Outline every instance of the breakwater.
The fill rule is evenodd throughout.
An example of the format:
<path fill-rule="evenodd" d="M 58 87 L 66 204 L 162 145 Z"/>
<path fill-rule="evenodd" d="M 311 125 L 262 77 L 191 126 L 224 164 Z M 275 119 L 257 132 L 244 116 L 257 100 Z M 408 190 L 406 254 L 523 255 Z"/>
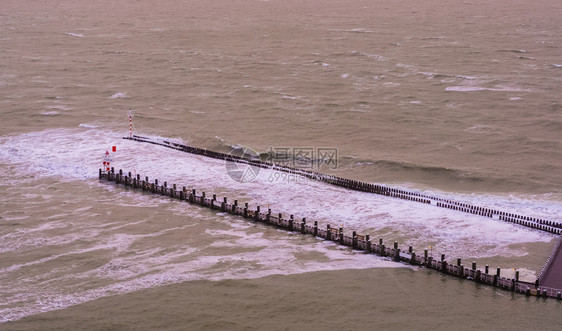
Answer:
<path fill-rule="evenodd" d="M 165 140 L 157 140 L 142 136 L 132 134 L 128 137 L 122 137 L 124 139 L 153 144 L 162 146 L 184 152 L 222 160 L 229 162 L 234 162 L 256 167 L 270 169 L 300 176 L 313 180 L 319 181 L 352 190 L 372 193 L 415 202 L 433 205 L 441 208 L 445 208 L 511 223 L 555 234 L 562 234 L 562 223 L 556 221 L 546 220 L 534 217 L 525 216 L 517 214 L 469 204 L 443 198 L 381 185 L 352 180 L 336 176 L 278 164 L 258 159 L 245 158 L 234 155 L 218 152 Z"/>
<path fill-rule="evenodd" d="M 545 263 L 543 268 L 540 273 L 538 277 L 539 290 L 544 292 L 548 295 L 553 296 L 561 290 L 562 286 L 562 234 L 558 240 L 556 245 L 553 248 L 551 254 L 549 258 Z"/>
<path fill-rule="evenodd" d="M 204 192 L 198 193 L 196 189 L 188 189 L 184 186 L 180 188 L 175 184 L 161 183 L 156 179 L 151 183 L 148 177 L 141 178 L 140 173 L 133 177 L 131 172 L 125 173 L 120 169 L 117 174 L 113 168 L 107 172 L 99 170 L 99 179 L 133 189 L 172 198 L 199 206 L 239 216 L 254 222 L 258 222 L 289 231 L 298 232 L 304 235 L 310 235 L 371 254 L 388 257 L 396 261 L 432 269 L 453 276 L 497 287 L 522 294 L 556 298 L 562 300 L 561 289 L 541 290 L 538 286 L 538 280 L 534 283 L 519 281 L 519 271 L 515 271 L 515 277 L 511 279 L 501 276 L 501 270 L 498 266 L 493 273 L 487 264 L 482 271 L 474 261 L 466 267 L 459 258 L 449 263 L 443 253 L 437 260 L 428 254 L 428 250 L 424 249 L 423 253 L 416 253 L 412 246 L 400 247 L 396 241 L 388 245 L 381 238 L 372 242 L 369 234 L 359 234 L 355 231 L 345 232 L 343 227 L 333 227 L 329 224 L 320 228 L 317 221 L 312 222 L 304 218 L 295 218 L 292 214 L 287 217 L 281 213 L 274 214 L 271 209 L 263 210 L 259 206 L 251 207 L 246 202 L 242 205 L 236 200 L 230 200 L 226 197 L 220 199 L 215 195 L 208 195 Z"/>

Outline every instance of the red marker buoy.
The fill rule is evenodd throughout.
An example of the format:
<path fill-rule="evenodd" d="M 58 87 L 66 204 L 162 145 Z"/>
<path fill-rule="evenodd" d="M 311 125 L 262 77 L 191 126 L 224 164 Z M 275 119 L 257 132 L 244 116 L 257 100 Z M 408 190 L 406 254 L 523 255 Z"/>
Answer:
<path fill-rule="evenodd" d="M 116 146 L 112 146 L 112 152 L 116 152 Z"/>

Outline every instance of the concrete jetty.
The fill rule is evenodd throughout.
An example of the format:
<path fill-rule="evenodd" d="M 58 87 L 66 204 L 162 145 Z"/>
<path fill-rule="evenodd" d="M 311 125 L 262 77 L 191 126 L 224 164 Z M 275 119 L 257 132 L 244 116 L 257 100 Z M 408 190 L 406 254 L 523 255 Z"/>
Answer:
<path fill-rule="evenodd" d="M 206 195 L 203 191 L 198 195 L 196 189 L 179 188 L 176 184 L 169 185 L 165 182 L 161 185 L 156 178 L 152 183 L 148 177 L 141 178 L 140 173 L 133 177 L 131 172 L 126 173 L 120 170 L 116 173 L 114 168 L 106 172 L 100 169 L 99 174 L 100 181 L 112 182 L 128 188 L 168 197 L 203 207 L 239 216 L 254 222 L 258 222 L 289 231 L 298 232 L 304 235 L 311 235 L 326 240 L 332 241 L 344 246 L 363 251 L 367 254 L 374 254 L 391 258 L 395 261 L 428 268 L 453 276 L 476 282 L 493 286 L 521 294 L 556 298 L 561 300 L 561 289 L 552 288 L 548 289 L 538 288 L 539 282 L 531 283 L 520 281 L 518 270 L 513 279 L 501 276 L 501 268 L 497 268 L 495 273 L 491 273 L 488 265 L 479 269 L 474 261 L 469 266 L 465 266 L 460 258 L 448 263 L 443 253 L 438 260 L 429 255 L 426 248 L 422 254 L 416 254 L 412 246 L 400 248 L 397 242 L 387 246 L 380 237 L 378 241 L 371 241 L 370 234 L 358 235 L 356 231 L 346 232 L 343 227 L 332 227 L 328 224 L 325 228 L 319 227 L 317 221 L 312 222 L 304 218 L 295 218 L 292 213 L 288 218 L 281 213 L 275 214 L 270 208 L 266 211 L 257 206 L 252 209 L 246 202 L 242 207 L 235 199 L 231 204 L 226 196 L 218 200 L 216 195 Z M 547 271 L 545 275 L 545 281 L 550 279 L 548 275 L 551 271 Z M 552 261 L 557 261 L 559 254 Z M 557 269 L 552 269 L 556 275 Z"/>
<path fill-rule="evenodd" d="M 562 288 L 562 235 L 561 235 L 549 258 L 546 262 L 538 278 L 538 285 L 539 283 L 538 291 L 552 297 L 556 296 L 560 300 L 560 292 Z"/>
<path fill-rule="evenodd" d="M 562 234 L 562 222 L 541 219 L 493 209 L 443 198 L 390 187 L 381 185 L 352 180 L 328 174 L 316 172 L 304 169 L 291 167 L 257 159 L 252 159 L 244 158 L 229 154 L 222 153 L 165 140 L 157 140 L 142 136 L 132 134 L 128 137 L 122 137 L 124 139 L 153 144 L 162 146 L 184 152 L 232 162 L 240 163 L 262 168 L 270 169 L 304 177 L 352 190 L 377 194 L 440 207 L 493 219 L 499 220 L 555 234 Z"/>

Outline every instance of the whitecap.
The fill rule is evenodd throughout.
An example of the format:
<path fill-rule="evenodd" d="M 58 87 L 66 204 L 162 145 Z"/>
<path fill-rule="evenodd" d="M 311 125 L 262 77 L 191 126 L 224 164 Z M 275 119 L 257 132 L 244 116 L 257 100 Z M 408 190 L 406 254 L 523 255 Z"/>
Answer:
<path fill-rule="evenodd" d="M 88 128 L 97 128 L 98 126 L 90 124 L 85 123 L 81 123 L 80 125 L 79 123 L 79 127 Z"/>
<path fill-rule="evenodd" d="M 40 113 L 41 115 L 50 116 L 55 116 L 60 115 L 60 113 L 56 111 L 44 111 Z"/>
<path fill-rule="evenodd" d="M 47 109 L 54 109 L 63 110 L 67 111 L 72 109 L 72 108 L 62 105 L 51 105 L 44 107 Z"/>
<path fill-rule="evenodd" d="M 110 97 L 114 99 L 117 98 L 125 98 L 127 94 L 126 92 L 118 92 L 114 94 Z"/>
<path fill-rule="evenodd" d="M 80 37 L 80 38 L 84 37 L 84 35 L 80 33 L 66 33 L 66 35 L 74 37 Z"/>
<path fill-rule="evenodd" d="M 446 91 L 464 92 L 485 91 L 511 92 L 527 92 L 529 91 L 523 89 L 504 86 L 497 86 L 493 88 L 490 88 L 478 86 L 450 86 L 445 88 Z"/>

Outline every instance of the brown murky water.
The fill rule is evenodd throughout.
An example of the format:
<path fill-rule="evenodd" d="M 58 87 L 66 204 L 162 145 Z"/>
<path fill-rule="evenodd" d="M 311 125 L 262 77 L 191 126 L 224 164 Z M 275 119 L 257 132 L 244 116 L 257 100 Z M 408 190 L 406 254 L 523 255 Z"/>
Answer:
<path fill-rule="evenodd" d="M 76 1 L 67 3 L 3 1 L 0 16 L 0 187 L 0 329 L 155 329 L 323 329 L 327 328 L 444 329 L 453 326 L 522 329 L 558 329 L 561 303 L 518 296 L 340 248 L 330 244 L 160 198 L 121 189 L 96 181 L 103 153 L 115 144 L 118 150 L 110 156 L 115 167 L 281 212 L 359 231 L 422 250 L 431 246 L 431 253 L 500 267 L 509 276 L 516 267 L 525 279 L 533 282 L 554 244 L 554 236 L 494 220 L 344 190 L 264 170 L 250 183 L 232 181 L 223 163 L 119 139 L 129 131 L 128 109 L 134 109 L 134 131 L 142 134 L 179 139 L 190 144 L 226 152 L 246 146 L 260 153 L 337 151 L 338 165 L 328 170 L 343 177 L 396 186 L 520 214 L 560 221 L 562 208 L 562 112 L 560 92 L 562 86 L 561 5 L 550 1 L 469 1 L 174 1 Z"/>

